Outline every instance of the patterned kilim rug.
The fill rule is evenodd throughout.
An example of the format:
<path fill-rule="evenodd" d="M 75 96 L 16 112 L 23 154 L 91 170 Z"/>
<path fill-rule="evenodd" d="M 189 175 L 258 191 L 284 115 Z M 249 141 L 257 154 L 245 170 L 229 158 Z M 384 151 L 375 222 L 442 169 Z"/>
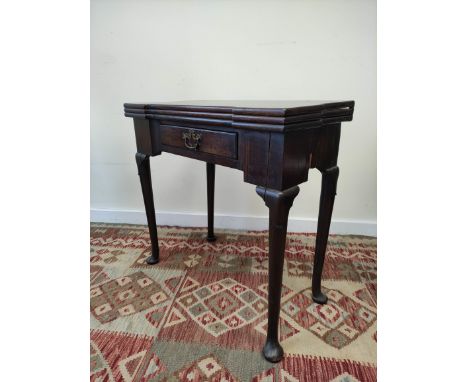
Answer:
<path fill-rule="evenodd" d="M 323 285 L 330 303 L 320 306 L 311 301 L 311 270 L 315 238 L 313 234 L 288 234 L 285 256 L 280 334 L 285 357 L 279 364 L 272 364 L 262 359 L 261 350 L 265 340 L 267 320 L 267 287 L 268 247 L 267 232 L 217 231 L 218 241 L 211 243 L 204 241 L 206 228 L 158 227 L 160 242 L 160 264 L 147 266 L 144 259 L 149 255 L 149 238 L 146 226 L 128 225 L 91 224 L 91 381 L 332 381 L 347 382 L 376 380 L 376 239 L 362 236 L 330 236 L 323 278 Z"/>

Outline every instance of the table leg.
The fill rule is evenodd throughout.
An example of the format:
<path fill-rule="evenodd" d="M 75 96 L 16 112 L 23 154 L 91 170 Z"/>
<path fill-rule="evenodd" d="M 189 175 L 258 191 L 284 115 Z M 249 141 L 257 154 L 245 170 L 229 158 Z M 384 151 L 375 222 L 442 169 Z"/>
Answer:
<path fill-rule="evenodd" d="M 269 276 L 268 299 L 268 325 L 266 342 L 263 349 L 263 354 L 266 359 L 271 362 L 279 362 L 283 356 L 283 350 L 279 342 L 278 337 L 282 281 L 285 243 L 286 239 L 288 218 L 289 211 L 293 203 L 294 199 L 299 194 L 299 187 L 296 186 L 284 191 L 279 191 L 257 187 L 256 192 L 264 199 L 265 203 L 269 209 Z"/>
<path fill-rule="evenodd" d="M 146 259 L 147 264 L 155 264 L 159 262 L 159 250 L 158 243 L 156 219 L 153 196 L 150 167 L 150 156 L 140 153 L 136 153 L 136 160 L 141 184 L 147 219 L 152 248 L 151 256 Z"/>
<path fill-rule="evenodd" d="M 316 239 L 312 281 L 312 295 L 313 299 L 316 303 L 323 304 L 327 303 L 327 296 L 321 292 L 321 279 L 324 262 L 328 239 L 332 213 L 333 209 L 339 172 L 339 168 L 335 166 L 323 171 L 322 172 L 322 180 L 319 212 L 317 234 Z"/>
<path fill-rule="evenodd" d="M 208 228 L 207 241 L 215 241 L 216 237 L 214 234 L 214 201 L 215 179 L 215 164 L 206 162 L 206 166 L 207 186 L 207 202 Z"/>

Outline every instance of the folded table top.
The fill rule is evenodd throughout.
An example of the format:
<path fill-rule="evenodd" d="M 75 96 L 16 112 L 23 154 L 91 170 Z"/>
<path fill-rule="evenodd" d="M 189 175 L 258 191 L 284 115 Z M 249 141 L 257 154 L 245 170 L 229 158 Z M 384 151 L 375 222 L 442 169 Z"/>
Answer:
<path fill-rule="evenodd" d="M 125 116 L 135 118 L 156 119 L 165 124 L 180 124 L 220 126 L 254 130 L 282 132 L 292 130 L 319 127 L 329 124 L 352 120 L 354 108 L 354 101 L 247 101 L 229 100 L 221 101 L 182 101 L 163 103 L 124 103 Z"/>

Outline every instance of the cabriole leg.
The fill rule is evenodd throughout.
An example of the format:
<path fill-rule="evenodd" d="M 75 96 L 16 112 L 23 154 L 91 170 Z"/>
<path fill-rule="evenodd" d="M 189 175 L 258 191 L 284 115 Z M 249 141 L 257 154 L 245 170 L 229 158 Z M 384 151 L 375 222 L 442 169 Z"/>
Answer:
<path fill-rule="evenodd" d="M 256 192 L 264 199 L 265 203 L 269 208 L 269 276 L 268 299 L 268 321 L 267 338 L 263 350 L 263 354 L 266 359 L 271 362 L 279 362 L 283 356 L 283 351 L 278 338 L 280 307 L 282 283 L 285 244 L 287 231 L 288 215 L 294 199 L 299 194 L 299 187 L 296 186 L 284 191 L 279 191 L 257 187 Z"/>

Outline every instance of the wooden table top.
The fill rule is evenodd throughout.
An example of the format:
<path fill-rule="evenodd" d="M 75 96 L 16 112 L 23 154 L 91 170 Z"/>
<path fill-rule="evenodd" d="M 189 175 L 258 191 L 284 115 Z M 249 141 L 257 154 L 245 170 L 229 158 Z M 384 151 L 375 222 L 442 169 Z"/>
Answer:
<path fill-rule="evenodd" d="M 313 127 L 320 127 L 326 124 L 353 120 L 354 101 L 297 101 L 291 100 L 283 101 L 237 100 L 192 100 L 158 103 L 124 103 L 125 116 L 134 118 L 157 119 L 169 123 L 178 122 L 204 124 L 266 131 L 282 131 Z"/>

